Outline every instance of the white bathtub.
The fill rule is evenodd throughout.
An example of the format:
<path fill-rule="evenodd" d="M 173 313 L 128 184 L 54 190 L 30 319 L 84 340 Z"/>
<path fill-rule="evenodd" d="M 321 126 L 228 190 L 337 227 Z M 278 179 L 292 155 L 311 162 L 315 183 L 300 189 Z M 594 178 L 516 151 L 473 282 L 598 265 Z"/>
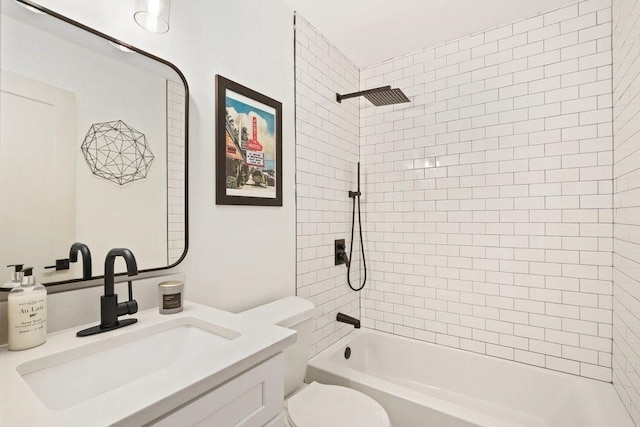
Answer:
<path fill-rule="evenodd" d="M 361 329 L 353 332 L 309 361 L 306 380 L 346 386 L 362 391 L 377 400 L 387 411 L 395 427 L 468 427 L 472 426 L 491 427 L 609 427 L 633 427 L 633 423 L 611 384 L 536 367 L 427 343 L 376 331 Z M 348 361 L 344 355 L 347 346 L 352 350 Z"/>

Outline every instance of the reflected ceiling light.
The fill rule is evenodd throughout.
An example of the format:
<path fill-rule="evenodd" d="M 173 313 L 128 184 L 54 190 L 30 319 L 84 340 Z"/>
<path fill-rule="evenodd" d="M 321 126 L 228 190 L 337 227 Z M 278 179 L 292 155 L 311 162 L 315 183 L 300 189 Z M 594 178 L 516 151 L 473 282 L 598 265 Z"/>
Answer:
<path fill-rule="evenodd" d="M 130 53 L 132 52 L 132 50 L 118 43 L 112 41 L 108 41 L 110 45 L 119 50 L 123 52 Z"/>
<path fill-rule="evenodd" d="M 134 16 L 136 23 L 146 30 L 155 33 L 166 33 L 169 29 L 170 0 L 136 0 L 136 4 Z"/>
<path fill-rule="evenodd" d="M 19 2 L 21 1 L 16 1 L 16 3 L 30 11 L 36 13 L 40 14 L 44 14 L 46 13 L 40 10 L 35 7 L 25 3 Z"/>

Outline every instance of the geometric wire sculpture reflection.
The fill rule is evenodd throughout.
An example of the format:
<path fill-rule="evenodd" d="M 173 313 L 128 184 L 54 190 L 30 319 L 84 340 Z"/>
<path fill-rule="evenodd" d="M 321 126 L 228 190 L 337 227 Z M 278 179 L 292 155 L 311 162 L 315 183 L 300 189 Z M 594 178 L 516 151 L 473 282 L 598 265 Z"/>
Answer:
<path fill-rule="evenodd" d="M 122 185 L 137 180 L 145 178 L 148 172 L 154 157 L 147 143 L 145 135 L 120 120 L 115 121 L 93 124 L 87 133 L 81 146 L 85 159 L 94 174 L 103 178 Z"/>

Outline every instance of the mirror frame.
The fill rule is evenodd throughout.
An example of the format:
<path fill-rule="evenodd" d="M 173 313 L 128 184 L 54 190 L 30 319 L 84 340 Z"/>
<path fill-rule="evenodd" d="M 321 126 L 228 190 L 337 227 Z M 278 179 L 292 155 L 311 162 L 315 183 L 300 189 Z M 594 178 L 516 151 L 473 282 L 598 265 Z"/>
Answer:
<path fill-rule="evenodd" d="M 146 273 L 151 273 L 170 269 L 175 267 L 183 261 L 188 251 L 189 245 L 189 205 L 188 192 L 189 184 L 188 180 L 189 136 L 189 88 L 185 77 L 181 71 L 173 64 L 161 58 L 85 25 L 33 2 L 29 0 L 14 0 L 22 6 L 30 8 L 99 37 L 113 43 L 117 44 L 145 57 L 169 67 L 180 77 L 184 86 L 185 94 L 185 102 L 184 109 L 185 120 L 184 139 L 185 155 L 184 164 L 185 220 L 184 224 L 185 228 L 184 250 L 179 259 L 172 264 L 164 267 L 157 267 L 139 270 L 140 278 L 149 277 Z M 91 279 L 84 279 L 80 278 L 44 283 L 50 293 L 55 292 L 52 287 L 63 285 L 81 285 L 79 286 L 73 286 L 72 289 L 82 288 L 81 283 L 86 282 L 88 286 L 97 286 L 96 281 L 104 278 L 104 274 L 99 276 L 92 276 Z M 0 295 L 3 293 L 8 293 L 11 289 L 0 289 Z M 117 276 L 127 275 L 125 273 L 118 273 Z"/>

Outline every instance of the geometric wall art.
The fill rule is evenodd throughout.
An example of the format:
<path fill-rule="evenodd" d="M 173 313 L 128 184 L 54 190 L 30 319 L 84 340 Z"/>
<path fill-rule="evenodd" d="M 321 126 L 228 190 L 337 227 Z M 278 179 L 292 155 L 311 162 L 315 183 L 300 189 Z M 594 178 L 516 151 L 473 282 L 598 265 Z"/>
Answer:
<path fill-rule="evenodd" d="M 81 146 L 85 159 L 93 174 L 121 185 L 146 177 L 154 157 L 147 142 L 145 135 L 120 120 L 93 124 L 87 133 Z"/>

